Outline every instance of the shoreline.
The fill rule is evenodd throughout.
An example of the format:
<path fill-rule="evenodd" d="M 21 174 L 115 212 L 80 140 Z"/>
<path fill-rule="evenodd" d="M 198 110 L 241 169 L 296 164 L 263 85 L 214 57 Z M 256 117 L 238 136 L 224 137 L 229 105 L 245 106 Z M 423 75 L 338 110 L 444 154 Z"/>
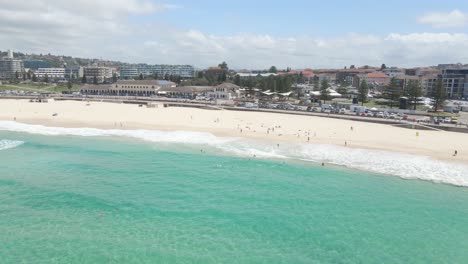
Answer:
<path fill-rule="evenodd" d="M 31 103 L 27 100 L 0 100 L 0 120 L 51 127 L 115 129 L 130 130 L 189 131 L 207 132 L 219 137 L 243 138 L 259 140 L 272 143 L 317 144 L 344 146 L 354 149 L 363 149 L 378 150 L 429 157 L 438 160 L 468 164 L 468 134 L 444 131 L 411 130 L 387 125 L 312 116 L 290 115 L 282 113 L 274 113 L 222 110 L 208 110 L 192 108 L 172 107 L 164 108 L 161 103 L 155 108 L 139 107 L 135 105 L 99 102 L 51 101 L 47 103 Z M 455 149 L 458 153 L 457 157 L 452 155 Z M 57 116 L 51 115 L 57 112 Z"/>

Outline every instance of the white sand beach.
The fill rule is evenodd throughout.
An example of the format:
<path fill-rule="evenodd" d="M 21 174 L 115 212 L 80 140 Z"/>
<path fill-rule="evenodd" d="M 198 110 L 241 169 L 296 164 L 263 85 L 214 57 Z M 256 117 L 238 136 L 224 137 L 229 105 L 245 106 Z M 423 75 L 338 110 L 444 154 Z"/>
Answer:
<path fill-rule="evenodd" d="M 32 103 L 27 100 L 9 100 L 0 100 L 0 120 L 57 127 L 88 127 L 108 129 L 141 129 L 173 131 L 177 130 L 209 132 L 217 136 L 236 137 L 243 137 L 274 142 L 279 144 L 296 143 L 312 144 L 317 143 L 368 149 L 374 149 L 426 156 L 437 159 L 468 164 L 468 134 L 442 131 L 415 130 L 378 124 L 309 116 L 270 113 L 217 110 L 208 110 L 192 108 L 172 107 L 164 108 L 161 104 L 156 108 L 140 107 L 136 105 L 98 102 L 60 101 L 51 100 L 47 103 Z M 453 156 L 454 150 L 458 150 L 458 156 Z"/>

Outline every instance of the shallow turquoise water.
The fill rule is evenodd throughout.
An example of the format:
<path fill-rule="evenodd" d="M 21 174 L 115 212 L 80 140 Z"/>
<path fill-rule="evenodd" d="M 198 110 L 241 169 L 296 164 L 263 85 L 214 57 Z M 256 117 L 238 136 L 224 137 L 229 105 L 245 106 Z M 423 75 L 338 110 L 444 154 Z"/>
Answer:
<path fill-rule="evenodd" d="M 210 151 L 202 155 L 196 147 L 190 146 L 146 143 L 115 138 L 111 139 L 62 136 L 43 136 L 4 132 L 0 132 L 0 139 L 21 140 L 26 143 L 15 148 L 0 150 L 0 263 L 468 263 L 468 189 L 420 181 L 410 181 L 392 177 L 336 168 L 297 163 L 248 159 L 217 154 Z"/>

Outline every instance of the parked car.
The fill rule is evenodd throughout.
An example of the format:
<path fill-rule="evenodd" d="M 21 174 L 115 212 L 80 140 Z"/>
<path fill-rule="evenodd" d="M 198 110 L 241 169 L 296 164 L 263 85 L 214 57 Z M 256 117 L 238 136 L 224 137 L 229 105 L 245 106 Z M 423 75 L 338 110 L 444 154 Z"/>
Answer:
<path fill-rule="evenodd" d="M 345 114 L 346 113 L 346 109 L 345 108 L 341 108 L 339 111 L 339 114 Z"/>
<path fill-rule="evenodd" d="M 384 113 L 382 112 L 378 112 L 376 115 L 376 117 L 380 118 L 384 118 Z"/>

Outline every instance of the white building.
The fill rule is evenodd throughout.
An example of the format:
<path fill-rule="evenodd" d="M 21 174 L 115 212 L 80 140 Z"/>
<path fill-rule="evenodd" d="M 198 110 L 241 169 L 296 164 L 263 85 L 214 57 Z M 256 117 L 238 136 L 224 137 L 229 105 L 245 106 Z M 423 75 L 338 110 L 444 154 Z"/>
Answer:
<path fill-rule="evenodd" d="M 240 87 L 234 84 L 230 83 L 223 83 L 219 85 L 215 87 L 214 87 L 213 91 L 211 91 L 207 92 L 207 97 L 214 99 L 227 100 L 231 100 L 238 95 Z"/>
<path fill-rule="evenodd" d="M 404 69 L 396 68 L 386 68 L 381 71 L 386 74 L 391 78 L 405 75 L 405 71 Z"/>
<path fill-rule="evenodd" d="M 71 66 L 66 68 L 65 69 L 65 78 L 68 79 L 78 79 L 83 77 L 84 71 L 83 67 L 79 66 Z"/>
<path fill-rule="evenodd" d="M 51 79 L 65 79 L 65 68 L 40 68 L 35 71 L 36 78 L 42 79 L 46 77 L 46 76 Z"/>
<path fill-rule="evenodd" d="M 24 71 L 24 65 L 22 60 L 14 59 L 13 54 L 13 53 L 10 49 L 8 52 L 8 56 L 1 59 L 0 62 L 0 79 L 7 79 L 22 78 Z"/>
<path fill-rule="evenodd" d="M 166 74 L 168 75 L 179 76 L 183 78 L 193 78 L 195 74 L 195 70 L 193 66 L 189 65 L 157 65 L 140 64 L 136 65 L 124 66 L 120 69 L 120 76 L 123 78 L 135 78 L 141 74 L 144 76 L 157 75 L 162 79 Z"/>

